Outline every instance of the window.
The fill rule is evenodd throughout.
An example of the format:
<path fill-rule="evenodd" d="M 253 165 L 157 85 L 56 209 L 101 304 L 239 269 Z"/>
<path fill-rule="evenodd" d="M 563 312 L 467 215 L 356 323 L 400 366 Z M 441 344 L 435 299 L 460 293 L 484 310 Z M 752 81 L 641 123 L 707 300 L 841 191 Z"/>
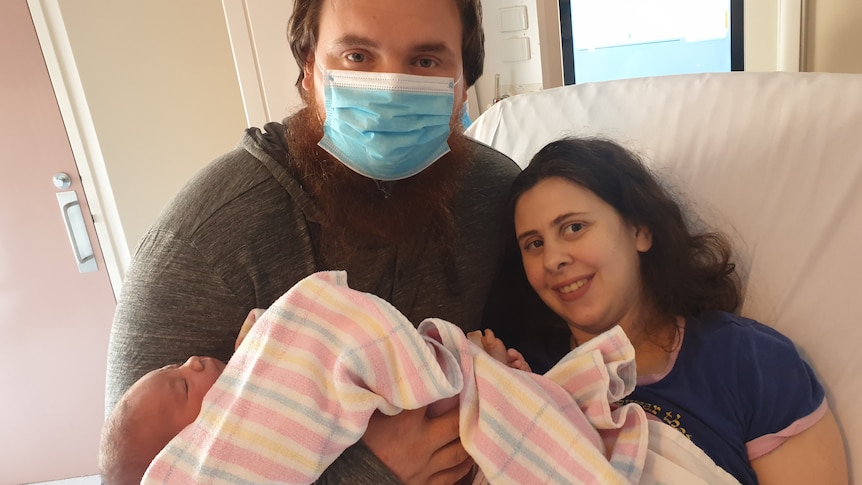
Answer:
<path fill-rule="evenodd" d="M 560 0 L 564 82 L 568 84 L 636 77 L 704 72 L 724 72 L 743 69 L 742 0 Z"/>

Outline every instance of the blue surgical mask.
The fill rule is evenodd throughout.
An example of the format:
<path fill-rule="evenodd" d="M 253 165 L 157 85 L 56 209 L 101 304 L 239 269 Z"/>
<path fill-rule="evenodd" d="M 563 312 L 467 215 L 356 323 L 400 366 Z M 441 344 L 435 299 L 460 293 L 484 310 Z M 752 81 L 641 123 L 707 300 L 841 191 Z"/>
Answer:
<path fill-rule="evenodd" d="M 454 101 L 454 87 L 461 79 L 456 82 L 452 78 L 324 69 L 318 66 L 323 75 L 326 116 L 323 127 L 324 136 L 319 145 L 348 167 L 360 174 L 376 180 L 389 181 L 404 179 L 419 173 L 451 150 L 447 144 Z"/>

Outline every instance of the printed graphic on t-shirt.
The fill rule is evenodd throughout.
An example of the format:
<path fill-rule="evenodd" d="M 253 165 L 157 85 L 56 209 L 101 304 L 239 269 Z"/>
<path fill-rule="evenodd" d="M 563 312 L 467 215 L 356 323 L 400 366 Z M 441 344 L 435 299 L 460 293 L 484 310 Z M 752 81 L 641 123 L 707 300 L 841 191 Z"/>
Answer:
<path fill-rule="evenodd" d="M 633 403 L 638 405 L 643 408 L 646 412 L 655 416 L 668 425 L 680 432 L 691 441 L 692 437 L 682 424 L 682 416 L 678 413 L 672 410 L 663 410 L 661 406 L 633 399 L 623 399 L 617 403 L 622 406 L 626 404 Z"/>

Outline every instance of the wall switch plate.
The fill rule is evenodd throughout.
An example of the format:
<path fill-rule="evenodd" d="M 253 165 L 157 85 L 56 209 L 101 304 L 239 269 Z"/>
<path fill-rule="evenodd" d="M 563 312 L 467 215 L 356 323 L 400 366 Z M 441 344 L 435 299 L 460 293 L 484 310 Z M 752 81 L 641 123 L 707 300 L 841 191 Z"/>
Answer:
<path fill-rule="evenodd" d="M 500 47 L 502 61 L 508 62 L 525 61 L 531 59 L 529 37 L 520 37 L 516 38 L 502 39 Z"/>
<path fill-rule="evenodd" d="M 522 5 L 512 7 L 500 8 L 501 32 L 508 32 L 524 30 L 528 28 L 527 7 Z"/>

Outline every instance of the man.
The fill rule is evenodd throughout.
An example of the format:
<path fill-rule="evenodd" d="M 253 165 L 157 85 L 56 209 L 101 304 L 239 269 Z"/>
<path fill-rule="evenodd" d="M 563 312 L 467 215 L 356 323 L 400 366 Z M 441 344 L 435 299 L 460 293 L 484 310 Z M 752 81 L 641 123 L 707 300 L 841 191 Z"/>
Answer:
<path fill-rule="evenodd" d="M 123 391 L 147 371 L 200 354 L 228 360 L 241 323 L 250 309 L 267 307 L 303 277 L 320 270 L 347 270 L 350 287 L 384 297 L 416 324 L 426 317 L 441 317 L 472 331 L 482 325 L 482 310 L 503 252 L 501 224 L 507 190 L 518 169 L 510 159 L 463 136 L 460 121 L 467 88 L 480 76 L 484 57 L 479 0 L 297 0 L 289 29 L 290 45 L 302 71 L 297 84 L 308 106 L 281 123 L 247 131 L 238 148 L 207 166 L 179 193 L 138 246 L 117 309 L 110 342 L 106 408 L 109 412 Z M 471 464 L 458 440 L 457 413 L 431 418 L 419 409 L 392 417 L 375 416 L 361 442 L 346 451 L 321 481 L 363 483 L 451 483 L 466 474 Z"/>

